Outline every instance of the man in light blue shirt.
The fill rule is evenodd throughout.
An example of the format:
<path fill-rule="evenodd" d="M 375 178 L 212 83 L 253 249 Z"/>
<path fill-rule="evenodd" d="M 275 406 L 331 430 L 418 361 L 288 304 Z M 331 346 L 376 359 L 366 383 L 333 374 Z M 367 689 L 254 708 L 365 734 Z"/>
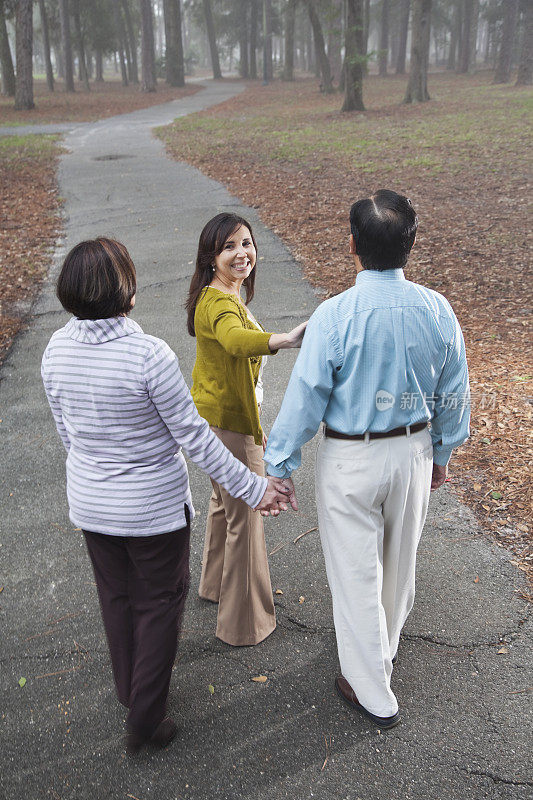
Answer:
<path fill-rule="evenodd" d="M 283 478 L 292 489 L 291 473 L 301 464 L 301 446 L 316 434 L 321 422 L 326 423 L 317 456 L 316 493 L 320 532 L 330 588 L 342 675 L 335 681 L 338 693 L 349 704 L 384 729 L 400 722 L 397 700 L 389 685 L 401 630 L 413 605 L 416 550 L 426 516 L 430 488 L 437 489 L 445 482 L 451 452 L 469 436 L 469 384 L 463 335 L 451 306 L 441 294 L 406 280 L 403 271 L 415 239 L 418 219 L 409 199 L 384 189 L 352 205 L 350 247 L 357 273 L 355 286 L 321 304 L 312 315 L 278 416 L 269 437 L 265 457 L 268 474 Z"/>

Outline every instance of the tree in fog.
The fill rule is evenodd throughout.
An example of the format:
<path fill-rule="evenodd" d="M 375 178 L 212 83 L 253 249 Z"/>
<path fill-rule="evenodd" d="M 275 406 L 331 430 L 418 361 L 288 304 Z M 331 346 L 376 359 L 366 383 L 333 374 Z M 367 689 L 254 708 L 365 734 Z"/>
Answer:
<path fill-rule="evenodd" d="M 513 43 L 515 35 L 518 15 L 518 0 L 505 0 L 503 7 L 504 12 L 503 21 L 503 26 L 494 83 L 507 83 L 510 81 Z"/>
<path fill-rule="evenodd" d="M 8 10 L 8 5 L 5 0 L 0 0 L 0 60 L 1 82 L 1 88 L 2 94 L 11 97 L 15 97 L 15 74 L 9 41 L 6 23 L 6 14 Z"/>
<path fill-rule="evenodd" d="M 406 68 L 406 60 L 407 44 L 411 3 L 410 0 L 401 0 L 400 5 L 400 24 L 398 50 L 395 72 L 399 75 L 405 74 Z"/>
<path fill-rule="evenodd" d="M 121 7 L 124 15 L 126 36 L 128 44 L 128 50 L 129 54 L 128 63 L 128 78 L 134 85 L 139 83 L 137 52 L 137 44 L 138 36 L 133 24 L 132 13 L 129 0 L 122 0 Z M 178 2 L 178 10 L 179 8 L 179 0 L 175 0 Z"/>
<path fill-rule="evenodd" d="M 347 9 L 345 39 L 344 81 L 344 101 L 341 111 L 364 111 L 363 94 L 363 75 L 366 58 L 364 51 L 364 0 L 347 0 Z"/>
<path fill-rule="evenodd" d="M 18 0 L 16 7 L 16 68 L 15 91 L 15 110 L 29 110 L 34 108 L 32 63 L 33 49 L 33 5 L 32 0 Z"/>
<path fill-rule="evenodd" d="M 203 0 L 203 5 L 204 17 L 209 45 L 212 70 L 214 79 L 221 79 L 222 77 L 216 39 L 215 27 L 211 2 L 211 0 Z"/>
<path fill-rule="evenodd" d="M 62 52 L 64 68 L 65 90 L 68 92 L 75 92 L 73 72 L 72 43 L 71 38 L 70 27 L 69 0 L 59 0 Z"/>
<path fill-rule="evenodd" d="M 83 84 L 85 91 L 90 91 L 89 80 L 87 68 L 84 37 L 82 27 L 80 13 L 80 0 L 70 0 L 71 4 L 72 17 L 74 25 L 75 39 L 78 56 L 79 79 Z"/>
<path fill-rule="evenodd" d="M 153 29 L 152 7 L 151 0 L 140 0 L 141 24 L 141 58 L 142 66 L 141 91 L 146 92 L 152 92 L 156 91 L 157 81 L 156 77 L 155 64 L 154 34 Z"/>
<path fill-rule="evenodd" d="M 184 70 L 184 62 L 180 0 L 163 0 L 165 32 L 165 56 L 166 80 L 169 85 L 180 87 L 185 85 Z"/>
<path fill-rule="evenodd" d="M 533 82 L 533 3 L 529 0 L 525 0 L 522 4 L 523 8 L 523 28 L 518 71 L 516 85 L 531 85 Z"/>
<path fill-rule="evenodd" d="M 413 0 L 411 58 L 409 80 L 404 103 L 423 102 L 430 100 L 427 84 L 427 76 L 429 56 L 431 13 L 431 0 Z"/>
<path fill-rule="evenodd" d="M 296 6 L 297 0 L 286 0 L 284 15 L 284 25 L 285 31 L 284 44 L 285 48 L 284 53 L 284 59 L 283 80 L 290 81 L 294 80 L 294 58 L 295 36 Z"/>
<path fill-rule="evenodd" d="M 54 84 L 54 77 L 51 58 L 49 30 L 48 21 L 48 17 L 45 4 L 45 0 L 39 0 L 39 8 L 43 46 L 48 91 L 53 92 L 55 87 Z"/>
<path fill-rule="evenodd" d="M 390 0 L 382 0 L 382 7 L 380 25 L 379 54 L 378 52 L 378 67 L 379 75 L 383 76 L 387 75 L 387 70 L 389 50 L 389 26 L 390 4 Z"/>
<path fill-rule="evenodd" d="M 322 82 L 322 89 L 325 93 L 329 93 L 333 92 L 330 63 L 326 52 L 324 38 L 321 23 L 318 14 L 315 0 L 304 0 L 306 4 L 312 29 L 316 55 L 318 60 Z"/>

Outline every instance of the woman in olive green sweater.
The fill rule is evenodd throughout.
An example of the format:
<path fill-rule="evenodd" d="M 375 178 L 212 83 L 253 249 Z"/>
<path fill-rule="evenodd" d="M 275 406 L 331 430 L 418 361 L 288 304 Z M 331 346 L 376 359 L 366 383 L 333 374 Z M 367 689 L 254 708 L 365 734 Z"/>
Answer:
<path fill-rule="evenodd" d="M 266 333 L 246 307 L 254 295 L 256 244 L 249 222 L 234 214 L 222 212 L 208 222 L 201 233 L 195 272 L 192 279 L 187 304 L 189 334 L 197 337 L 197 355 L 193 373 L 192 395 L 199 412 L 231 452 L 252 470 L 264 475 L 263 454 L 266 439 L 261 428 L 259 415 L 262 398 L 262 371 L 266 356 L 285 348 L 300 347 L 306 322 L 286 334 Z M 201 597 L 219 604 L 216 636 L 230 645 L 254 645 L 266 638 L 274 629 L 276 624 L 262 519 L 243 502 L 233 498 L 215 481 L 209 507 L 199 593 Z M 243 284 L 246 291 L 246 304 L 241 300 L 240 291 Z"/>

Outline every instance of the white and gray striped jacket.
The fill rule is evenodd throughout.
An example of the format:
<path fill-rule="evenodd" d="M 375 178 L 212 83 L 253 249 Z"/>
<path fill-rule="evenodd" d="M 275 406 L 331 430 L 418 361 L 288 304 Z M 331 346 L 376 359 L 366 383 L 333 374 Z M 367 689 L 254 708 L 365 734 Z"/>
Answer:
<path fill-rule="evenodd" d="M 144 536 L 173 531 L 186 525 L 184 504 L 194 514 L 183 448 L 192 460 L 235 497 L 240 497 L 253 508 L 259 503 L 266 488 L 266 479 L 251 472 L 225 448 L 198 413 L 180 370 L 177 357 L 164 341 L 144 333 L 137 323 L 125 316 L 95 321 L 73 318 L 52 336 L 43 356 L 41 374 L 57 428 L 67 452 L 67 491 L 71 522 L 83 529 L 111 535 Z"/>

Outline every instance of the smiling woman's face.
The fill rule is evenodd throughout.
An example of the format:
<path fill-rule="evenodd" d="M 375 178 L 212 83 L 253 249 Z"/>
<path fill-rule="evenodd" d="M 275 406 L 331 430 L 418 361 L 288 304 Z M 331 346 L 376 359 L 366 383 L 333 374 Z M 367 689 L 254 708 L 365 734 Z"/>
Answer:
<path fill-rule="evenodd" d="M 227 286 L 240 285 L 250 274 L 256 263 L 256 252 L 249 229 L 241 224 L 226 240 L 221 252 L 215 258 L 215 268 L 214 277 L 223 284 Z"/>

